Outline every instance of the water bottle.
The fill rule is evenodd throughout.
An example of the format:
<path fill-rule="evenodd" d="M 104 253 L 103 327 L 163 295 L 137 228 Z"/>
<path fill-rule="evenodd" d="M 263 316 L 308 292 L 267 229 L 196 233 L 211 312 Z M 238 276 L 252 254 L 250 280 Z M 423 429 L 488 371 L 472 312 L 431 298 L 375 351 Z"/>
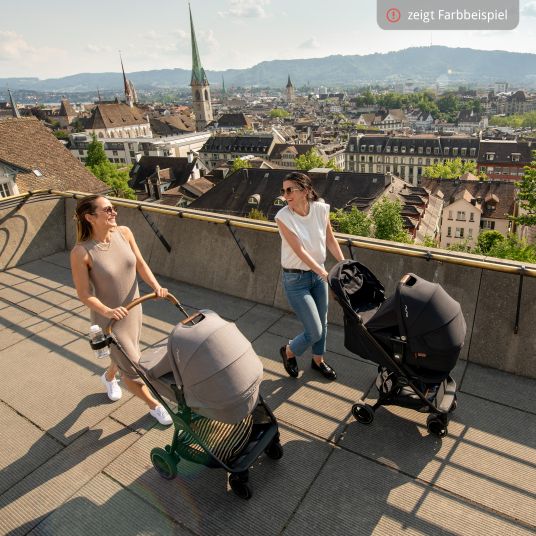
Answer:
<path fill-rule="evenodd" d="M 92 347 L 94 351 L 96 358 L 100 359 L 105 358 L 110 356 L 110 349 L 108 345 L 103 345 L 102 347 L 96 348 L 93 346 L 105 342 L 106 338 L 101 327 L 98 325 L 91 325 L 89 333 Z"/>

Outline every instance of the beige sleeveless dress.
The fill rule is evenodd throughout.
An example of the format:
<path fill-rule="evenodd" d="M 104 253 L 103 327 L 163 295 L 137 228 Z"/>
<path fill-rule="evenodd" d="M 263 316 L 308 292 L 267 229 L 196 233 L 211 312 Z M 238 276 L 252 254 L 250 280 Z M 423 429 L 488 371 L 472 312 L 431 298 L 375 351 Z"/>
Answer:
<path fill-rule="evenodd" d="M 94 240 L 90 240 L 80 243 L 87 251 L 91 259 L 91 267 L 89 271 L 89 277 L 93 287 L 93 293 L 102 303 L 111 308 L 124 306 L 139 296 L 138 284 L 136 274 L 136 258 L 128 242 L 117 228 L 111 235 L 109 246 Z M 142 321 L 142 307 L 139 305 L 130 310 L 127 317 L 116 322 L 112 330 L 131 360 L 137 363 L 140 359 L 139 343 Z M 138 375 L 129 361 L 116 346 L 111 345 L 111 359 L 118 367 L 123 375 L 131 379 L 137 379 Z M 104 329 L 111 320 L 91 310 L 90 315 L 92 324 L 98 324 Z"/>

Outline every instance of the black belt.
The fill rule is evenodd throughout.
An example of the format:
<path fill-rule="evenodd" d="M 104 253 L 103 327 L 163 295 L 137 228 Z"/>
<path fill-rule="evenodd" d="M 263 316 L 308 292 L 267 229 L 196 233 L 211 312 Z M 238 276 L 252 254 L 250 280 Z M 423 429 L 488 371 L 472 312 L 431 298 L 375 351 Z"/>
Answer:
<path fill-rule="evenodd" d="M 301 273 L 299 274 L 308 273 L 312 271 L 310 270 L 295 269 L 287 268 L 283 268 L 283 272 L 290 273 Z"/>

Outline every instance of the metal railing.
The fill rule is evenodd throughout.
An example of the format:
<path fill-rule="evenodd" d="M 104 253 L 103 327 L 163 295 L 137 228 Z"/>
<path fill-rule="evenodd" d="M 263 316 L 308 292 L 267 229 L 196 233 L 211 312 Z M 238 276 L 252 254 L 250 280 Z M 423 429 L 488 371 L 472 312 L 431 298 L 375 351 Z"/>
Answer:
<path fill-rule="evenodd" d="M 536 265 L 532 264 L 528 266 L 520 262 L 503 259 L 490 258 L 467 253 L 462 253 L 380 240 L 336 233 L 336 237 L 340 245 L 400 255 L 458 265 L 520 275 L 530 277 L 536 277 Z M 112 197 L 108 196 L 115 205 L 170 216 L 227 225 L 233 227 L 271 233 L 278 233 L 277 225 L 272 222 L 257 220 L 253 220 L 228 214 L 222 214 L 180 207 L 165 207 L 146 202 Z M 40 197 L 53 196 L 78 199 L 90 194 L 73 191 L 64 192 L 50 189 L 33 191 L 18 195 L 0 199 L 0 209 L 4 205 L 15 206 Z"/>

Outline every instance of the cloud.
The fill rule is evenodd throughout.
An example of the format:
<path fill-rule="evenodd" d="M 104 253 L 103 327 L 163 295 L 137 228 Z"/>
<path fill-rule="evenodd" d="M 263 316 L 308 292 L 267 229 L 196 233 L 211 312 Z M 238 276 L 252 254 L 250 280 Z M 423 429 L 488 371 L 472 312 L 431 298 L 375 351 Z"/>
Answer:
<path fill-rule="evenodd" d="M 27 58 L 27 56 L 35 54 L 38 51 L 27 42 L 22 36 L 12 31 L 0 31 L 0 61 L 7 61 Z"/>
<path fill-rule="evenodd" d="M 91 43 L 90 43 L 86 45 L 86 50 L 91 53 L 97 54 L 110 53 L 112 52 L 112 48 L 109 46 L 104 46 Z"/>
<path fill-rule="evenodd" d="M 263 6 L 266 6 L 270 4 L 270 0 L 231 0 L 228 11 L 220 12 L 218 14 L 222 17 L 254 18 L 265 18 L 268 16 Z"/>
<path fill-rule="evenodd" d="M 521 9 L 520 15 L 524 16 L 529 17 L 536 17 L 536 0 L 529 0 L 529 1 L 525 3 Z"/>
<path fill-rule="evenodd" d="M 303 49 L 316 49 L 320 48 L 320 46 L 317 40 L 313 37 L 305 41 L 298 46 L 298 48 Z"/>

